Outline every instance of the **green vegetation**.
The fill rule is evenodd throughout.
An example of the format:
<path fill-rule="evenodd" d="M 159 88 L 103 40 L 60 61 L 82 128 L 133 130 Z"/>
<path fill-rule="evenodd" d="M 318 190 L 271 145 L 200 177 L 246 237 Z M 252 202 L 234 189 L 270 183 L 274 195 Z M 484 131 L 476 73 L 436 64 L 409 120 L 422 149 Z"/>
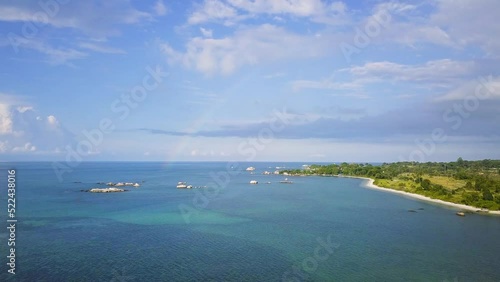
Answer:
<path fill-rule="evenodd" d="M 280 172 L 292 175 L 318 175 L 329 176 L 338 175 L 367 177 L 375 179 L 375 184 L 379 186 L 423 195 L 433 198 L 456 203 L 469 205 L 492 210 L 500 210 L 500 160 L 466 161 L 459 157 L 456 162 L 429 162 L 425 163 L 409 162 L 385 163 L 377 165 L 354 163 L 348 163 L 324 165 L 314 165 L 302 170 L 288 170 Z"/>

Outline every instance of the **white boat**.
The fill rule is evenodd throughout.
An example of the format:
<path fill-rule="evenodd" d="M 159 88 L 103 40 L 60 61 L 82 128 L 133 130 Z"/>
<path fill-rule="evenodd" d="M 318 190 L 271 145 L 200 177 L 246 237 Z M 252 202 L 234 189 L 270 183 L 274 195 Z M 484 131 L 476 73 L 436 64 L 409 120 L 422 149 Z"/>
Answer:
<path fill-rule="evenodd" d="M 186 182 L 178 182 L 177 186 L 175 187 L 178 189 L 191 189 L 192 187 L 192 185 L 187 185 Z"/>
<path fill-rule="evenodd" d="M 258 184 L 258 181 L 254 180 L 252 180 L 251 179 L 250 184 Z"/>
<path fill-rule="evenodd" d="M 253 171 L 256 169 L 253 167 L 250 167 L 246 168 L 246 171 Z"/>
<path fill-rule="evenodd" d="M 290 180 L 288 180 L 288 178 L 283 179 L 285 180 L 280 181 L 280 183 L 285 184 L 291 184 L 294 182 Z"/>

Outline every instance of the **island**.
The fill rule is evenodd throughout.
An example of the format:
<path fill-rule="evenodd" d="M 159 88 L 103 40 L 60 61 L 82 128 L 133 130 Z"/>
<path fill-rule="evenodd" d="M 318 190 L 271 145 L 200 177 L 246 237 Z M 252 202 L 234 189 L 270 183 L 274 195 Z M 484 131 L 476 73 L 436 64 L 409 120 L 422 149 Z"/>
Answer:
<path fill-rule="evenodd" d="M 109 187 L 105 188 L 93 188 L 86 190 L 80 190 L 81 192 L 100 193 L 107 193 L 124 192 L 128 191 L 128 190 L 120 188 L 115 188 L 117 187 L 130 186 L 136 188 L 140 187 L 140 184 L 136 182 L 119 182 L 115 183 L 111 182 L 98 182 L 96 183 L 100 185 L 105 185 Z"/>
<path fill-rule="evenodd" d="M 120 192 L 124 192 L 129 191 L 124 189 L 111 187 L 109 188 L 92 188 L 88 190 L 81 190 L 82 192 L 99 193 L 109 193 Z"/>
<path fill-rule="evenodd" d="M 287 170 L 280 171 L 282 175 L 297 176 L 305 176 L 310 175 L 363 178 L 367 180 L 366 187 L 387 190 L 421 199 L 454 206 L 465 210 L 488 214 L 500 214 L 500 160 L 489 160 L 469 161 L 459 158 L 454 162 L 428 162 L 424 163 L 412 162 L 383 163 L 379 165 L 375 165 L 367 163 L 347 163 L 324 165 L 312 165 L 303 169 Z"/>
<path fill-rule="evenodd" d="M 114 186 L 116 187 L 127 186 L 140 187 L 140 184 L 136 182 L 137 183 L 131 182 L 119 182 L 117 183 L 109 182 L 105 184 L 108 186 Z"/>

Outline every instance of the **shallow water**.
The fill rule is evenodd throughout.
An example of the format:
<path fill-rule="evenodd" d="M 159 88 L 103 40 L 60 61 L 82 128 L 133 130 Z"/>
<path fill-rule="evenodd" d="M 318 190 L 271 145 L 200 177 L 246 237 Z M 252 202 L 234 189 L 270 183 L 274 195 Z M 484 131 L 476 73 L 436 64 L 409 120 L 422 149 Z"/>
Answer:
<path fill-rule="evenodd" d="M 227 170 L 226 163 L 164 163 L 100 162 L 81 164 L 59 182 L 50 163 L 0 163 L 1 185 L 5 188 L 7 168 L 17 168 L 17 181 L 16 276 L 7 273 L 7 257 L 3 255 L 0 281 L 131 281 L 154 280 L 177 281 L 279 281 L 288 279 L 316 281 L 500 281 L 500 217 L 474 215 L 456 217 L 454 209 L 361 187 L 363 180 L 328 177 L 290 177 L 294 184 L 278 184 L 284 177 L 260 174 L 265 170 L 274 171 L 276 166 L 299 168 L 302 163 L 262 163 L 242 164 L 240 169 Z M 79 190 L 102 186 L 96 182 L 140 182 L 141 188 L 126 187 L 131 191 L 123 193 L 100 194 L 84 193 Z M 195 186 L 210 186 L 202 189 L 181 190 L 174 189 L 177 181 L 186 181 Z M 2 254 L 7 254 L 7 230 L 1 228 L 0 243 Z M 6 204 L 0 219 L 7 226 Z M 254 175 L 243 170 L 251 165 L 257 168 Z M 4 188 L 0 200 L 6 203 L 7 194 Z M 247 184 L 253 179 L 258 180 L 258 185 Z M 407 212 L 421 208 L 417 213 Z"/>

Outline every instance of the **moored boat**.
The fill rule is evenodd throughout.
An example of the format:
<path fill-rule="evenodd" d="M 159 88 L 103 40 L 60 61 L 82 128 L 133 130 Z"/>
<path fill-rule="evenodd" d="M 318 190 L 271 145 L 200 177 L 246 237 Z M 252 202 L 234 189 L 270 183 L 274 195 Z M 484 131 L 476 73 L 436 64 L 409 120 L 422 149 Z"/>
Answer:
<path fill-rule="evenodd" d="M 192 187 L 192 185 L 187 185 L 187 183 L 185 182 L 178 182 L 177 186 L 175 187 L 178 189 L 191 189 Z"/>
<path fill-rule="evenodd" d="M 288 178 L 283 179 L 285 180 L 280 181 L 280 183 L 285 184 L 291 184 L 294 182 L 290 180 L 288 180 Z"/>

